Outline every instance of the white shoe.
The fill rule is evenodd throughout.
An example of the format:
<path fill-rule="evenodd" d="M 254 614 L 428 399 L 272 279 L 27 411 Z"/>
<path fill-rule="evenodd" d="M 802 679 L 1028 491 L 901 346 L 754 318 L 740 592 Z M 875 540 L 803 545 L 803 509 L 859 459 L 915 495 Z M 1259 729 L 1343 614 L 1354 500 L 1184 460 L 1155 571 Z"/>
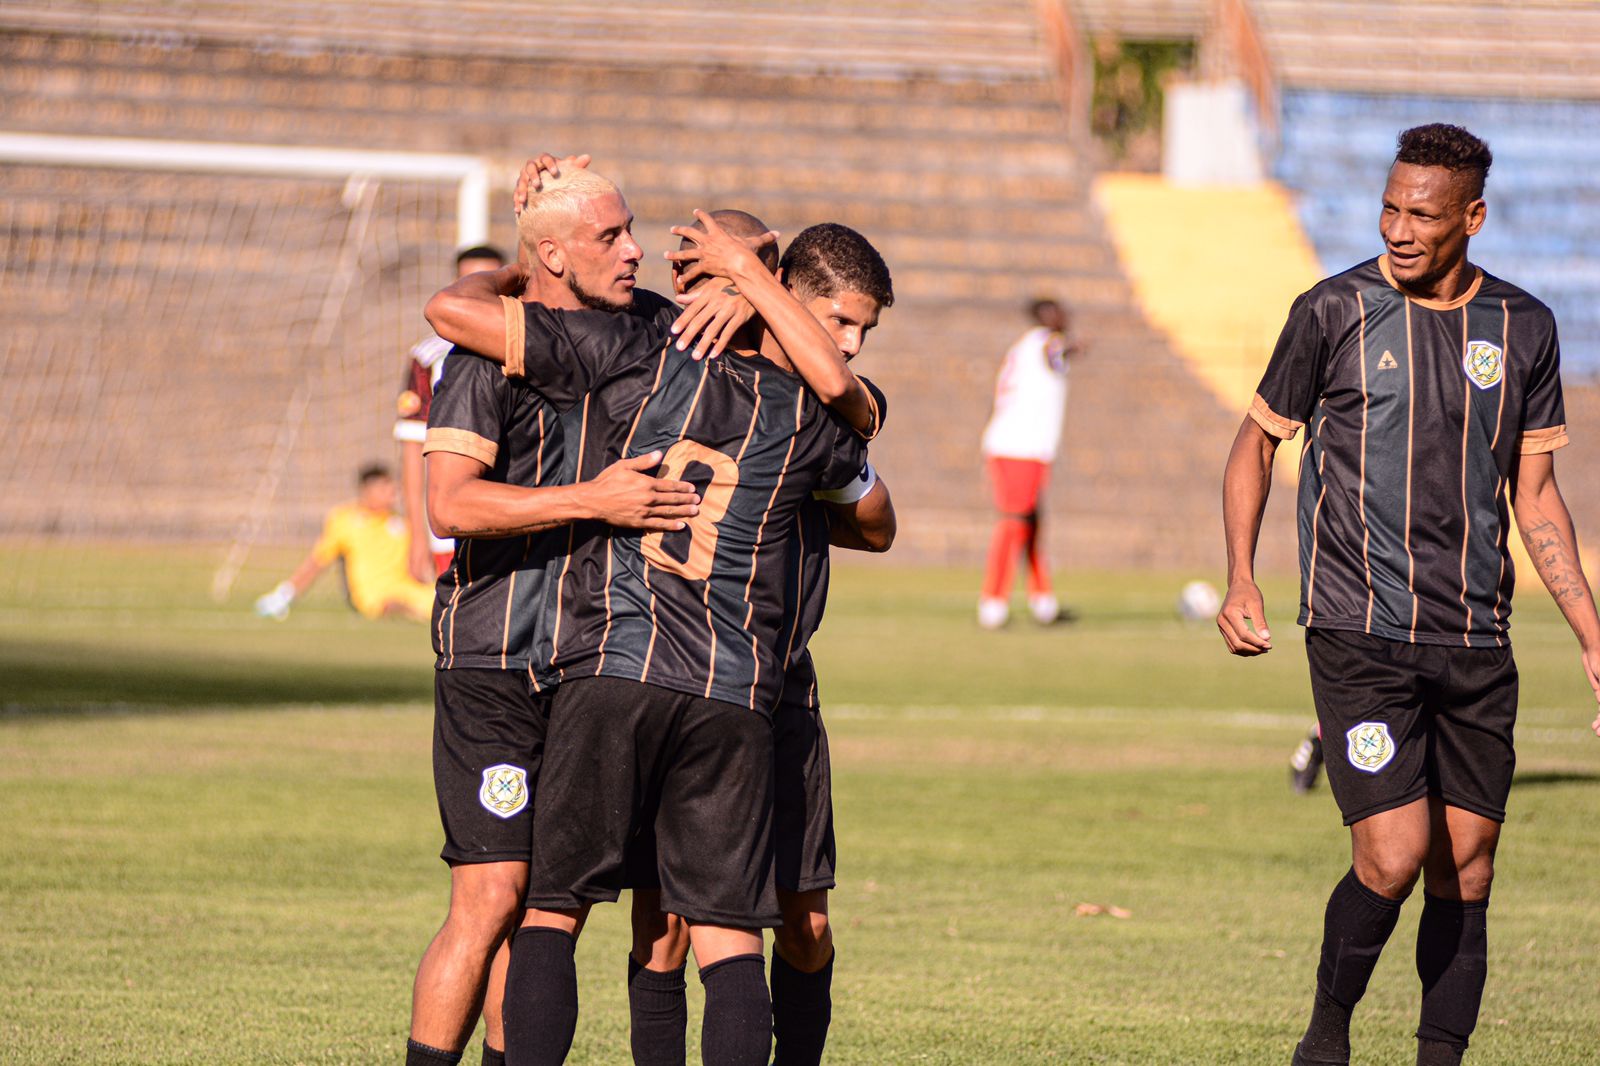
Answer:
<path fill-rule="evenodd" d="M 978 607 L 978 623 L 981 628 L 988 630 L 996 630 L 1007 624 L 1009 617 L 1009 602 L 1003 599 L 986 597 L 980 599 Z"/>
<path fill-rule="evenodd" d="M 1047 593 L 1033 595 L 1029 597 L 1029 609 L 1034 620 L 1041 625 L 1052 625 L 1061 619 L 1062 613 L 1060 603 L 1055 595 Z"/>

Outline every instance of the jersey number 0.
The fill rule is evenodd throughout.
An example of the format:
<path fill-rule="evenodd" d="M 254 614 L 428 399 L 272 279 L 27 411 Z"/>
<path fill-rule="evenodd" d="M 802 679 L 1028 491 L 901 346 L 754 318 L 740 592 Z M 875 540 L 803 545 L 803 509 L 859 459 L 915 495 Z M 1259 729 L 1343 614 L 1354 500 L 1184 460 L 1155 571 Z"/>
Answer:
<path fill-rule="evenodd" d="M 719 537 L 717 524 L 725 515 L 739 479 L 739 468 L 732 457 L 691 440 L 680 440 L 665 452 L 658 476 L 664 479 L 681 479 L 690 463 L 699 463 L 711 468 L 712 478 L 703 491 L 698 513 L 685 519 L 690 545 L 686 559 L 680 561 L 665 550 L 663 531 L 650 533 L 641 539 L 641 552 L 648 561 L 661 569 L 691 580 L 706 580 L 710 576 Z"/>

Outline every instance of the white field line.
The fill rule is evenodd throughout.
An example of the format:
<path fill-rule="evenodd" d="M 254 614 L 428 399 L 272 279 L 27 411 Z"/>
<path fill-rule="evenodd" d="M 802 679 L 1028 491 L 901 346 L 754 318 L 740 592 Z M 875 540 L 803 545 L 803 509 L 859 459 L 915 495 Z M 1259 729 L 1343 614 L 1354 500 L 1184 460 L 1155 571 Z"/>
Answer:
<path fill-rule="evenodd" d="M 824 706 L 824 718 L 863 721 L 953 722 L 962 721 L 1085 723 L 1116 722 L 1174 725 L 1179 722 L 1245 730 L 1306 730 L 1315 719 L 1314 713 L 1294 714 L 1255 711 L 1170 707 L 1161 709 L 1107 706 L 1079 707 L 1063 705 L 935 705 L 901 706 L 866 704 L 837 704 Z M 1595 738 L 1588 728 L 1519 727 L 1516 731 L 1517 742 L 1566 743 Z M 1568 712 L 1564 708 L 1523 708 L 1521 713 L 1556 718 Z"/>

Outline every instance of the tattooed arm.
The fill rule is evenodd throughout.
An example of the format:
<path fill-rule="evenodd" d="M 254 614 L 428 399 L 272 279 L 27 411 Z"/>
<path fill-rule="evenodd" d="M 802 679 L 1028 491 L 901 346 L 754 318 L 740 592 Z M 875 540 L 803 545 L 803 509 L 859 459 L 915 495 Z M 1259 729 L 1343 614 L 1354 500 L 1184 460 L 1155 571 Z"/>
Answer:
<path fill-rule="evenodd" d="M 1579 640 L 1585 676 L 1600 703 L 1600 618 L 1597 614 L 1594 597 L 1581 565 L 1574 525 L 1556 482 L 1552 453 L 1537 453 L 1521 455 L 1514 482 L 1513 504 L 1519 529 L 1538 573 Z M 1594 730 L 1600 736 L 1600 713 L 1594 721 Z"/>

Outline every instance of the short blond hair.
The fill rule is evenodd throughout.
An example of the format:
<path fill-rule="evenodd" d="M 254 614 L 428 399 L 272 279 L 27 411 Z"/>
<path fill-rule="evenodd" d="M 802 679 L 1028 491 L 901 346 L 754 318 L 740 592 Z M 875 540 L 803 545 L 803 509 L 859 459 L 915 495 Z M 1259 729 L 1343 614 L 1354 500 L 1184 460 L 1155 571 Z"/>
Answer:
<path fill-rule="evenodd" d="M 566 237 L 581 218 L 584 207 L 589 201 L 619 191 L 615 183 L 598 172 L 576 167 L 567 167 L 559 178 L 546 177 L 541 190 L 531 194 L 517 221 L 519 241 L 531 250 L 540 239 Z"/>

